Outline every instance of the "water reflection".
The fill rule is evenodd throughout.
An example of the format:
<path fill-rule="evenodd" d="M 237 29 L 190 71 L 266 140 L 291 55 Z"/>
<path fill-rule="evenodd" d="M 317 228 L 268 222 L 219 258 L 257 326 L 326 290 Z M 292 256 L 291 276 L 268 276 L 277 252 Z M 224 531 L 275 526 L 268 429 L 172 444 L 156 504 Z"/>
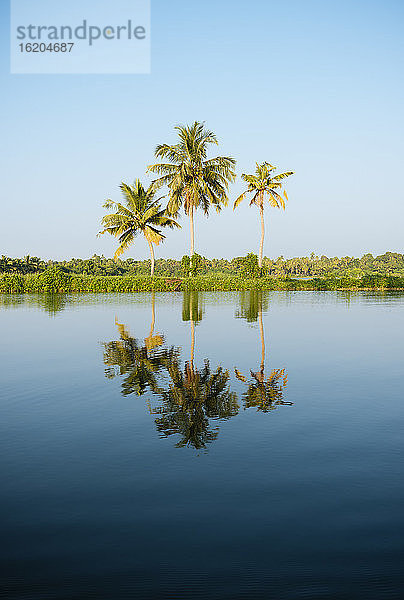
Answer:
<path fill-rule="evenodd" d="M 182 313 L 182 320 L 197 323 L 201 321 L 203 316 L 203 312 L 201 298 L 201 293 L 197 291 L 193 291 L 188 290 L 183 292 Z"/>
<path fill-rule="evenodd" d="M 122 378 L 121 392 L 125 397 L 131 394 L 142 395 L 147 392 L 147 408 L 154 417 L 157 430 L 161 437 L 179 436 L 176 447 L 188 446 L 200 450 L 218 438 L 219 422 L 235 416 L 240 412 L 239 397 L 233 386 L 240 392 L 240 381 L 242 385 L 240 397 L 244 409 L 254 408 L 263 412 L 273 410 L 280 405 L 292 405 L 283 399 L 287 378 L 285 369 L 273 369 L 265 375 L 265 339 L 263 321 L 263 311 L 268 305 L 262 292 L 252 291 L 241 295 L 240 308 L 235 315 L 251 322 L 258 322 L 260 335 L 258 346 L 261 360 L 257 370 L 250 369 L 250 381 L 236 367 L 234 371 L 236 378 L 232 383 L 229 370 L 221 366 L 212 369 L 209 359 L 205 359 L 201 367 L 195 366 L 195 326 L 202 318 L 201 295 L 197 292 L 184 292 L 182 308 L 182 320 L 190 322 L 190 354 L 185 361 L 181 357 L 181 349 L 177 346 L 166 346 L 163 334 L 154 332 L 156 318 L 154 293 L 151 298 L 151 322 L 149 334 L 144 340 L 133 337 L 126 326 L 115 320 L 120 339 L 104 343 L 104 354 L 105 374 L 107 378 Z"/>
<path fill-rule="evenodd" d="M 47 293 L 45 294 L 0 294 L 0 306 L 3 308 L 19 308 L 22 306 L 33 306 L 44 310 L 49 316 L 53 317 L 58 313 L 64 310 L 71 300 L 67 294 L 61 293 Z"/>
<path fill-rule="evenodd" d="M 119 340 L 104 343 L 104 354 L 105 374 L 107 378 L 112 379 L 118 376 L 123 376 L 121 387 L 122 394 L 126 396 L 131 394 L 142 395 L 148 390 L 158 394 L 162 392 L 157 380 L 157 374 L 179 355 L 179 349 L 172 348 L 162 348 L 164 337 L 160 334 L 154 334 L 155 318 L 155 296 L 153 292 L 152 299 L 152 311 L 150 331 L 148 336 L 142 342 L 131 335 L 127 327 L 115 320 L 120 336 Z"/>
<path fill-rule="evenodd" d="M 262 312 L 268 310 L 268 296 L 259 290 L 250 290 L 248 291 L 241 291 L 239 299 L 240 304 L 240 308 L 236 310 L 235 314 L 236 318 L 243 318 L 249 323 L 256 322 L 260 313 L 262 318 Z"/>
<path fill-rule="evenodd" d="M 176 357 L 166 364 L 170 380 L 168 389 L 164 390 L 161 397 L 161 405 L 151 410 L 152 414 L 157 415 L 155 422 L 159 433 L 165 437 L 174 434 L 181 435 L 176 447 L 190 446 L 198 449 L 205 448 L 207 444 L 217 439 L 219 429 L 217 425 L 213 425 L 211 421 L 224 420 L 238 414 L 239 408 L 236 393 L 229 391 L 229 372 L 220 366 L 213 372 L 210 367 L 209 360 L 205 360 L 203 368 L 197 369 L 192 362 L 186 362 L 182 370 L 180 360 Z"/>
<path fill-rule="evenodd" d="M 54 316 L 59 312 L 65 309 L 68 302 L 67 294 L 57 293 L 52 294 L 44 294 L 38 295 L 38 306 L 46 311 L 49 315 Z"/>
<path fill-rule="evenodd" d="M 266 412 L 276 409 L 280 405 L 291 405 L 294 403 L 284 401 L 283 397 L 287 382 L 287 375 L 284 368 L 280 369 L 272 369 L 267 377 L 265 374 L 265 357 L 266 353 L 265 338 L 263 322 L 263 310 L 267 310 L 267 300 L 262 291 L 254 290 L 241 293 L 240 298 L 240 303 L 241 307 L 236 313 L 236 317 L 240 318 L 244 318 L 249 322 L 258 321 L 260 335 L 261 355 L 261 361 L 258 370 L 249 370 L 252 379 L 249 383 L 245 376 L 235 367 L 235 374 L 238 379 L 248 385 L 242 397 L 245 408 L 256 408 L 261 411 Z"/>

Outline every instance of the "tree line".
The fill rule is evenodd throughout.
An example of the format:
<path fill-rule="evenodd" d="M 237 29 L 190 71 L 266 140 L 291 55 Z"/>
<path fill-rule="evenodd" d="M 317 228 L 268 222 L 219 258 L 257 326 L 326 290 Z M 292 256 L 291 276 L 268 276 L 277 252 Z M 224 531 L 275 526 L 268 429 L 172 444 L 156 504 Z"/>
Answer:
<path fill-rule="evenodd" d="M 282 256 L 275 259 L 263 257 L 262 266 L 263 274 L 272 277 L 325 277 L 334 276 L 361 277 L 365 275 L 383 275 L 404 276 L 404 254 L 389 252 L 377 256 L 367 253 L 360 258 L 350 257 L 336 257 L 318 256 L 313 253 L 309 256 L 291 258 L 287 259 Z M 0 273 L 19 274 L 41 273 L 49 268 L 58 267 L 67 273 L 94 276 L 121 276 L 125 275 L 146 276 L 150 274 L 150 259 L 139 261 L 132 258 L 115 260 L 94 254 L 91 258 L 86 259 L 74 258 L 62 261 L 44 260 L 37 257 L 12 258 L 4 255 L 0 257 Z M 228 260 L 223 258 L 208 258 L 195 254 L 192 267 L 194 275 L 215 275 L 223 277 L 240 276 L 253 277 L 259 272 L 258 256 L 251 253 L 246 256 Z M 189 256 L 184 256 L 182 260 L 158 258 L 155 262 L 155 274 L 162 277 L 183 277 L 189 274 Z"/>

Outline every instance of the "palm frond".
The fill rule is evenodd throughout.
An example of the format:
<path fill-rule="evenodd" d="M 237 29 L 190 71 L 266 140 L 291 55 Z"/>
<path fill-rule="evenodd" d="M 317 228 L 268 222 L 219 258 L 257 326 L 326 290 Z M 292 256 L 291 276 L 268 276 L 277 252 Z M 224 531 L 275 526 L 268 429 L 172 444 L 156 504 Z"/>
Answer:
<path fill-rule="evenodd" d="M 118 259 L 131 244 L 133 242 L 134 236 L 133 232 L 129 231 L 125 233 L 119 238 L 120 244 L 117 249 L 114 255 L 114 261 L 117 261 Z"/>
<path fill-rule="evenodd" d="M 166 227 L 181 227 L 173 218 L 167 215 L 166 210 L 162 208 L 160 202 L 162 198 L 155 199 L 156 187 L 153 183 L 146 189 L 138 178 L 132 186 L 122 181 L 120 188 L 126 202 L 126 207 L 121 203 L 108 200 L 104 206 L 110 208 L 114 208 L 116 212 L 105 215 L 101 220 L 103 228 L 99 235 L 107 233 L 119 238 L 119 246 L 114 255 L 115 260 L 133 243 L 137 233 L 143 233 L 147 240 L 158 245 L 164 237 L 159 228 Z"/>
<path fill-rule="evenodd" d="M 233 210 L 235 210 L 237 207 L 243 200 L 244 199 L 247 192 L 243 192 L 234 202 L 233 206 Z"/>
<path fill-rule="evenodd" d="M 150 225 L 149 225 L 145 227 L 144 234 L 147 240 L 156 245 L 159 245 L 161 241 L 165 238 L 165 236 L 155 228 Z"/>
<path fill-rule="evenodd" d="M 283 172 L 285 173 L 278 174 L 272 177 L 271 180 L 274 181 L 280 181 L 294 174 L 294 172 Z"/>
<path fill-rule="evenodd" d="M 162 144 L 157 146 L 155 154 L 157 158 L 166 158 L 170 163 L 164 162 L 148 166 L 150 171 L 160 176 L 155 182 L 155 186 L 168 185 L 169 191 L 168 213 L 175 216 L 182 205 L 187 215 L 191 207 L 197 208 L 199 206 L 207 213 L 211 202 L 217 209 L 220 204 L 226 205 L 227 199 L 226 191 L 230 182 L 234 180 L 235 176 L 234 170 L 235 160 L 229 157 L 218 157 L 207 159 L 207 152 L 209 144 L 217 144 L 217 138 L 213 132 L 205 128 L 204 123 L 196 121 L 190 125 L 179 125 L 175 127 L 179 141 L 174 145 Z"/>
<path fill-rule="evenodd" d="M 284 199 L 276 190 L 282 188 L 282 180 L 295 173 L 291 171 L 273 175 L 272 174 L 276 167 L 266 162 L 260 164 L 256 162 L 256 167 L 255 174 L 242 174 L 241 177 L 248 185 L 247 189 L 242 193 L 236 201 L 234 208 L 243 199 L 245 195 L 249 193 L 253 194 L 250 204 L 262 205 L 263 194 L 269 195 L 270 202 L 271 206 L 285 209 L 285 202 L 288 198 L 284 191 Z"/>

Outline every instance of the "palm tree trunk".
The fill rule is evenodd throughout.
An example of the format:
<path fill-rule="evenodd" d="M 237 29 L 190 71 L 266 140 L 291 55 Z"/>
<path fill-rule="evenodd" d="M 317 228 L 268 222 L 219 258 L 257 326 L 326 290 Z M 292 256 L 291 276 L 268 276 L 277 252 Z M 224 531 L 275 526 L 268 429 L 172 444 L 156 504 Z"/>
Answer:
<path fill-rule="evenodd" d="M 193 209 L 193 205 L 191 205 L 189 210 L 190 226 L 190 236 L 191 240 L 190 253 L 190 267 L 189 276 L 193 275 L 192 274 L 192 264 L 194 252 L 194 228 Z"/>
<path fill-rule="evenodd" d="M 195 338 L 195 324 L 193 320 L 191 320 L 191 356 L 190 360 L 192 367 L 193 365 L 194 358 Z"/>
<path fill-rule="evenodd" d="M 261 341 L 261 363 L 260 367 L 262 375 L 264 373 L 265 357 L 265 346 L 264 331 L 263 324 L 262 311 L 262 307 L 259 311 L 259 325 Z"/>
<path fill-rule="evenodd" d="M 150 337 L 153 335 L 155 323 L 155 293 L 153 290 L 152 295 L 152 318 L 150 330 Z"/>
<path fill-rule="evenodd" d="M 190 362 L 193 373 L 194 350 L 195 346 L 195 327 L 193 309 L 192 297 L 192 293 L 191 292 L 190 299 L 190 312 L 191 334 L 191 355 Z"/>
<path fill-rule="evenodd" d="M 152 278 L 154 274 L 154 272 L 155 261 L 153 245 L 151 241 L 149 240 L 147 240 L 148 242 L 151 254 L 151 272 L 150 274 Z"/>
<path fill-rule="evenodd" d="M 262 267 L 263 252 L 264 240 L 264 235 L 265 231 L 264 224 L 264 213 L 263 202 L 261 201 L 259 208 L 260 209 L 261 227 L 261 238 L 259 250 L 258 265 L 261 270 Z"/>

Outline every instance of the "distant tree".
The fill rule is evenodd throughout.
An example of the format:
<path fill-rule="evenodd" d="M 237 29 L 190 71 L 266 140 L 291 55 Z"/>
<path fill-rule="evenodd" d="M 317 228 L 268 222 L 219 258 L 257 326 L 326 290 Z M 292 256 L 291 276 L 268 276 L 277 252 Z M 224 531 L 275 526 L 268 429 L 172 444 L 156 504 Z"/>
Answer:
<path fill-rule="evenodd" d="M 234 260 L 237 270 L 242 276 L 249 277 L 255 277 L 259 275 L 260 271 L 258 263 L 258 258 L 256 254 L 252 253 L 248 253 L 246 257 L 236 257 Z"/>

